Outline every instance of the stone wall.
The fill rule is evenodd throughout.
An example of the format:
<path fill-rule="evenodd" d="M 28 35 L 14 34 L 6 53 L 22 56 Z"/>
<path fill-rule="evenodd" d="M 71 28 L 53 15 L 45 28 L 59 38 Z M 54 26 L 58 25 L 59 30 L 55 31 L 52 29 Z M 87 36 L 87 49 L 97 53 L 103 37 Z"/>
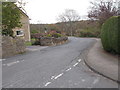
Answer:
<path fill-rule="evenodd" d="M 2 35 L 0 33 L 0 59 L 2 59 Z"/>
<path fill-rule="evenodd" d="M 26 48 L 25 44 L 25 40 L 18 37 L 14 38 L 6 36 L 5 36 L 3 37 L 2 38 L 2 58 L 8 57 L 18 54 L 25 52 L 25 48 Z"/>
<path fill-rule="evenodd" d="M 63 43 L 67 42 L 68 38 L 66 37 L 53 38 L 49 37 L 42 37 L 44 38 L 40 38 L 40 45 L 42 46 L 46 46 L 59 45 L 63 44 Z"/>
<path fill-rule="evenodd" d="M 57 38 L 51 37 L 42 37 L 38 39 L 37 40 L 35 43 L 35 44 L 43 46 L 49 46 L 56 45 L 60 45 L 68 41 L 68 38 L 66 37 L 61 37 Z"/>

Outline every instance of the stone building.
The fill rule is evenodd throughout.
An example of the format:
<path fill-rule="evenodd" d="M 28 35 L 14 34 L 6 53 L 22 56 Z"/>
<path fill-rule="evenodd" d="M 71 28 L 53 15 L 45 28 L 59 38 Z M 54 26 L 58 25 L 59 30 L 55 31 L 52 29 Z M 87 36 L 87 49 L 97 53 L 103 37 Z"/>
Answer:
<path fill-rule="evenodd" d="M 30 28 L 29 17 L 28 16 L 23 10 L 19 9 L 21 13 L 21 19 L 22 27 L 21 28 L 17 28 L 13 29 L 14 33 L 14 36 L 24 38 L 25 41 L 31 41 L 30 32 Z"/>

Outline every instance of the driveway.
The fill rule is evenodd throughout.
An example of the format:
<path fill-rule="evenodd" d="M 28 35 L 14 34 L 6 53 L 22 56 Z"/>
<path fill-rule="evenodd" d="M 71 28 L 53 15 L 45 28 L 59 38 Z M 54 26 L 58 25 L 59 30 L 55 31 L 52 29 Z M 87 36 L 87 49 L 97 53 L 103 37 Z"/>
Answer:
<path fill-rule="evenodd" d="M 82 57 L 82 52 L 88 48 L 92 45 L 93 45 L 96 40 L 91 38 L 81 38 L 69 37 L 69 43 L 67 43 L 63 45 L 56 46 L 52 46 L 41 49 L 28 49 L 31 50 L 25 53 L 26 54 L 19 55 L 9 58 L 3 60 L 2 65 L 2 77 L 3 81 L 2 82 L 3 88 L 118 88 L 118 84 L 117 83 L 95 73 L 88 68 L 85 64 Z"/>

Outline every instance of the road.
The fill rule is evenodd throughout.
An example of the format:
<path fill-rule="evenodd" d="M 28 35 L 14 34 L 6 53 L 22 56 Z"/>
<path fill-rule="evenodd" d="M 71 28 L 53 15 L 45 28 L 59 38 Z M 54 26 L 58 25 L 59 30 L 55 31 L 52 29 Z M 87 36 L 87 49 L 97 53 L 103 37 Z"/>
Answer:
<path fill-rule="evenodd" d="M 117 83 L 106 78 L 90 70 L 85 64 L 81 54 L 82 54 L 82 52 L 92 45 L 95 41 L 95 39 L 85 38 L 81 38 L 69 37 L 69 42 L 63 45 L 56 46 L 52 46 L 39 50 L 40 49 L 36 50 L 30 51 L 24 54 L 20 55 L 19 55 L 5 59 L 3 59 L 2 64 L 2 77 L 3 81 L 2 82 L 3 88 L 118 88 L 118 84 Z"/>

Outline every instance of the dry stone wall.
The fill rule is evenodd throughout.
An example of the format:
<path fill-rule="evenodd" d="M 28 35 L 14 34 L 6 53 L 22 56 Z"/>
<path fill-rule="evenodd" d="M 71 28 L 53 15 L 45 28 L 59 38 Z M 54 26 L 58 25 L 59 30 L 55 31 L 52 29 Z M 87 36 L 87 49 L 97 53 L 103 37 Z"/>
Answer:
<path fill-rule="evenodd" d="M 57 38 L 51 37 L 42 37 L 38 39 L 37 39 L 35 43 L 36 45 L 47 46 L 60 45 L 66 43 L 68 41 L 68 37 L 61 37 Z"/>
<path fill-rule="evenodd" d="M 6 36 L 3 36 L 2 39 L 2 58 L 8 57 L 18 54 L 25 52 L 25 48 L 26 48 L 25 44 L 25 40 L 21 38 L 18 37 L 14 38 Z"/>

